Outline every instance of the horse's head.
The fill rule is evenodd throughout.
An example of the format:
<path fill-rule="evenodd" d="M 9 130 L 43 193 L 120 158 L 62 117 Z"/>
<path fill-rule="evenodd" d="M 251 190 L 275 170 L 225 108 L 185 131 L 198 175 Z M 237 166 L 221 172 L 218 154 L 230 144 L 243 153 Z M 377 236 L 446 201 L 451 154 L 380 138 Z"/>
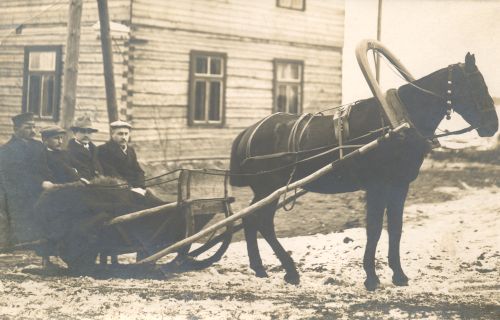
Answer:
<path fill-rule="evenodd" d="M 477 129 L 478 134 L 482 137 L 492 136 L 498 131 L 498 119 L 493 100 L 489 93 L 483 77 L 475 63 L 475 57 L 468 52 L 465 58 L 465 63 L 461 63 L 451 66 L 450 72 L 453 72 L 448 79 L 451 91 L 447 91 L 451 96 L 451 105 L 449 101 L 448 103 L 458 113 L 473 127 Z"/>

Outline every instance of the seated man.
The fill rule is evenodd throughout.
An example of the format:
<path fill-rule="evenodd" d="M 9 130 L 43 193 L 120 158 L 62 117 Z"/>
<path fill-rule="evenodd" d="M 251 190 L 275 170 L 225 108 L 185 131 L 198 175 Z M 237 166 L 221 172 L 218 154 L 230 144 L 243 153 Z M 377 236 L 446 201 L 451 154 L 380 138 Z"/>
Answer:
<path fill-rule="evenodd" d="M 7 211 L 9 215 L 10 225 L 10 240 L 12 244 L 27 243 L 39 240 L 44 237 L 33 208 L 44 188 L 50 188 L 54 185 L 50 181 L 51 175 L 47 168 L 47 164 L 43 144 L 35 139 L 36 134 L 34 117 L 32 113 L 23 113 L 12 117 L 14 133 L 10 140 L 0 148 L 0 171 L 2 175 L 2 182 L 5 193 Z M 43 265 L 48 267 L 49 262 L 48 258 L 49 254 L 48 248 L 38 248 L 37 253 L 43 257 Z"/>
<path fill-rule="evenodd" d="M 77 170 L 81 178 L 84 178 L 90 180 L 102 174 L 102 168 L 97 155 L 97 148 L 92 141 L 92 134 L 98 131 L 98 130 L 92 127 L 91 119 L 87 116 L 83 116 L 76 119 L 74 124 L 71 128 L 75 137 L 68 142 L 68 152 L 70 156 L 71 166 Z"/>
<path fill-rule="evenodd" d="M 51 182 L 58 184 L 68 183 L 72 182 L 79 181 L 80 177 L 77 170 L 71 165 L 70 155 L 67 151 L 62 149 L 63 145 L 63 141 L 66 134 L 65 130 L 57 126 L 50 126 L 41 130 L 41 135 L 43 143 L 45 146 L 45 153 L 46 155 L 48 168 L 52 176 Z"/>
<path fill-rule="evenodd" d="M 111 176 L 123 179 L 132 187 L 134 191 L 138 192 L 144 195 L 145 181 L 144 172 L 138 163 L 136 153 L 132 146 L 128 145 L 130 138 L 130 132 L 132 127 L 129 123 L 122 121 L 115 121 L 110 124 L 111 138 L 108 142 L 98 147 L 98 151 L 100 163 L 102 164 L 104 175 Z"/>

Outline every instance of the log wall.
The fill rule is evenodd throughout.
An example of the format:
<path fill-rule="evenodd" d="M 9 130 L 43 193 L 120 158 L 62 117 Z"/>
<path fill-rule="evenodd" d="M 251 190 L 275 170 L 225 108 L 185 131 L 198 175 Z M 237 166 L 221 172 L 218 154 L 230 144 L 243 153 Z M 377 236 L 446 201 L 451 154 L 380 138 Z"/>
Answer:
<path fill-rule="evenodd" d="M 340 0 L 306 0 L 306 11 L 291 10 L 276 7 L 276 1 L 216 0 L 208 1 L 198 0 L 182 1 L 132 0 L 132 30 L 130 43 L 129 74 L 133 74 L 128 84 L 130 116 L 135 127 L 134 138 L 139 153 L 150 162 L 226 159 L 229 155 L 231 142 L 241 130 L 271 113 L 273 104 L 273 59 L 300 60 L 304 62 L 304 112 L 315 112 L 341 103 L 341 72 L 344 25 L 344 3 Z M 223 128 L 212 128 L 188 126 L 189 54 L 190 50 L 227 53 L 226 120 Z"/>

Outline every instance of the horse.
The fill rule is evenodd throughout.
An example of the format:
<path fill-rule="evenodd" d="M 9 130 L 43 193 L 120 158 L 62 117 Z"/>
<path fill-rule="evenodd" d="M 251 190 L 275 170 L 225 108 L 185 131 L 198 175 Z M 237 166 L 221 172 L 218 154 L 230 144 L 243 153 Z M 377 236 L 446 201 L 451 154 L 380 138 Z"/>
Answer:
<path fill-rule="evenodd" d="M 498 129 L 498 120 L 493 101 L 481 73 L 476 66 L 475 55 L 467 53 L 464 62 L 453 64 L 392 90 L 412 126 L 405 134 L 397 135 L 362 157 L 340 163 L 336 170 L 303 187 L 307 191 L 329 194 L 336 194 L 361 190 L 365 190 L 367 239 L 363 260 L 363 267 L 366 274 L 365 287 L 371 291 L 376 289 L 380 282 L 375 270 L 375 251 L 382 231 L 384 212 L 387 212 L 387 225 L 389 237 L 388 263 L 393 272 L 392 281 L 396 286 L 408 286 L 409 279 L 403 270 L 400 259 L 400 241 L 402 233 L 404 206 L 410 183 L 416 179 L 426 154 L 431 150 L 436 129 L 446 115 L 447 119 L 453 110 L 462 116 L 481 137 L 492 137 Z M 311 173 L 387 133 L 389 121 L 375 97 L 358 101 L 343 110 L 336 118 L 326 114 L 296 115 L 281 113 L 273 114 L 245 129 L 233 140 L 230 162 L 230 185 L 251 188 L 254 195 L 252 203 L 259 201 L 278 189 Z M 243 218 L 244 231 L 250 266 L 258 277 L 268 277 L 261 259 L 257 243 L 257 230 L 261 233 L 276 255 L 285 270 L 285 281 L 292 284 L 300 284 L 300 276 L 293 260 L 277 239 L 274 224 L 277 200 L 270 204 Z"/>

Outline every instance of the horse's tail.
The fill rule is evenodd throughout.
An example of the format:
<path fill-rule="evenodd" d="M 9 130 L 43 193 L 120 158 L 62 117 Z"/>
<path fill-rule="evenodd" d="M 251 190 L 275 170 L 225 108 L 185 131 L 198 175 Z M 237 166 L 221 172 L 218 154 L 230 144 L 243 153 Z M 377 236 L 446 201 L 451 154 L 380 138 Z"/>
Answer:
<path fill-rule="evenodd" d="M 242 139 L 245 133 L 248 129 L 241 132 L 234 140 L 232 144 L 231 152 L 230 165 L 230 184 L 233 186 L 243 187 L 244 186 L 248 186 L 248 184 L 245 180 L 243 176 L 239 175 L 244 172 L 242 172 L 241 164 L 244 159 L 245 155 L 240 152 L 241 148 L 240 144 L 242 143 Z"/>

